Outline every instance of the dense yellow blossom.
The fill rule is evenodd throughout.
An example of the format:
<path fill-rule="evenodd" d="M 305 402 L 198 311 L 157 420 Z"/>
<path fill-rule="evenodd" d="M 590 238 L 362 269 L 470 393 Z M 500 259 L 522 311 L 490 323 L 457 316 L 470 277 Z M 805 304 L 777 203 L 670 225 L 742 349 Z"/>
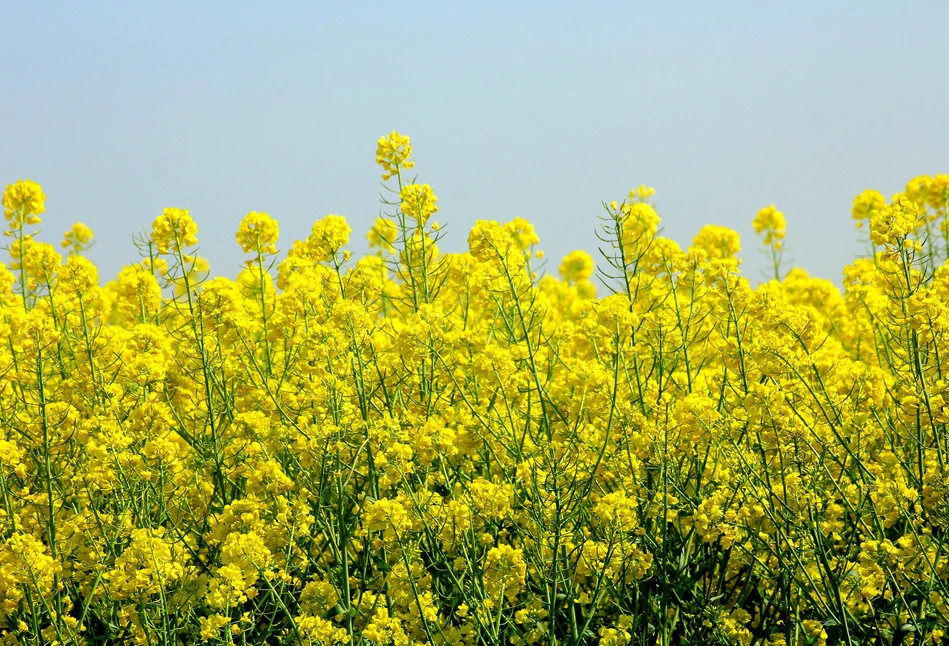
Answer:
<path fill-rule="evenodd" d="M 777 245 L 780 247 L 781 241 L 785 238 L 786 230 L 786 222 L 783 213 L 777 210 L 772 204 L 759 211 L 753 221 L 753 225 L 755 230 L 759 235 L 763 234 L 763 241 L 766 246 Z"/>
<path fill-rule="evenodd" d="M 237 242 L 245 253 L 253 252 L 264 254 L 275 254 L 277 251 L 275 246 L 279 235 L 279 227 L 277 222 L 266 213 L 258 212 L 249 212 L 242 221 L 236 235 Z"/>
<path fill-rule="evenodd" d="M 692 247 L 701 251 L 710 259 L 721 260 L 734 258 L 740 251 L 740 238 L 735 230 L 715 225 L 705 225 L 693 239 Z"/>
<path fill-rule="evenodd" d="M 586 252 L 581 250 L 570 252 L 562 261 L 559 270 L 560 275 L 562 279 L 570 283 L 577 283 L 589 280 L 593 276 L 594 264 L 592 256 Z"/>
<path fill-rule="evenodd" d="M 198 241 L 196 236 L 197 232 L 197 225 L 190 216 L 187 209 L 166 208 L 160 216 L 153 221 L 151 239 L 157 247 L 159 252 L 163 254 L 171 251 L 175 253 L 183 253 L 184 248 L 196 245 Z"/>
<path fill-rule="evenodd" d="M 20 229 L 26 224 L 32 225 L 42 222 L 38 216 L 45 212 L 45 196 L 40 185 L 31 180 L 20 180 L 7 186 L 3 193 L 2 202 L 4 209 L 4 214 L 12 229 Z"/>
<path fill-rule="evenodd" d="M 513 548 L 511 546 L 502 544 L 489 550 L 486 556 L 484 568 L 484 580 L 485 592 L 492 598 L 496 599 L 503 595 L 511 603 L 525 586 L 526 564 L 523 557 L 522 550 Z"/>
<path fill-rule="evenodd" d="M 310 236 L 302 243 L 298 241 L 294 245 L 291 254 L 305 257 L 315 262 L 324 262 L 334 258 L 339 254 L 341 250 L 349 241 L 351 229 L 343 216 L 330 214 L 319 220 L 313 225 Z"/>
<path fill-rule="evenodd" d="M 902 244 L 917 227 L 920 220 L 920 214 L 918 205 L 906 198 L 901 198 L 896 202 L 873 211 L 870 217 L 870 229 L 871 239 L 874 244 L 881 246 Z"/>
<path fill-rule="evenodd" d="M 393 130 L 388 136 L 380 138 L 377 144 L 376 163 L 383 167 L 384 171 L 382 176 L 383 180 L 387 180 L 396 175 L 402 170 L 414 168 L 414 161 L 409 160 L 412 149 L 409 137 L 403 135 Z"/>
<path fill-rule="evenodd" d="M 78 254 L 88 247 L 94 236 L 92 229 L 82 223 L 75 223 L 70 230 L 65 233 L 61 246 L 65 249 L 69 250 L 69 254 Z"/>
<path fill-rule="evenodd" d="M 852 218 L 858 221 L 858 226 L 862 226 L 864 220 L 869 220 L 872 213 L 883 208 L 886 204 L 886 200 L 881 192 L 871 189 L 866 189 L 861 194 L 854 198 L 852 210 Z"/>
<path fill-rule="evenodd" d="M 173 544 L 163 538 L 164 529 L 160 528 L 156 530 L 138 529 L 132 531 L 130 544 L 115 561 L 115 568 L 105 574 L 110 593 L 117 598 L 145 598 L 163 591 L 183 576 L 184 568 L 179 555 L 173 554 Z"/>
<path fill-rule="evenodd" d="M 119 276 L 103 284 L 86 252 L 92 232 L 79 223 L 67 232 L 63 256 L 34 230 L 46 199 L 35 182 L 17 182 L 4 193 L 9 257 L 0 269 L 0 642 L 12 644 L 524 644 L 784 644 L 941 643 L 949 626 L 949 291 L 947 175 L 920 175 L 891 201 L 869 189 L 856 198 L 851 216 L 870 225 L 870 254 L 844 267 L 842 289 L 799 268 L 781 271 L 786 218 L 771 205 L 751 220 L 774 266 L 774 279 L 755 285 L 740 273 L 740 236 L 725 227 L 703 227 L 687 250 L 662 234 L 651 187 L 639 186 L 622 202 L 604 203 L 602 259 L 574 250 L 543 277 L 539 232 L 524 218 L 477 221 L 462 253 L 444 253 L 432 187 L 401 176 L 412 165 L 409 139 L 394 132 L 377 144 L 385 181 L 381 213 L 368 234 L 372 254 L 350 259 L 350 225 L 342 215 L 326 215 L 276 259 L 279 225 L 263 212 L 248 213 L 235 239 L 251 258 L 234 278 L 215 276 L 195 252 L 197 226 L 186 210 L 166 208 Z M 597 299 L 593 276 L 601 278 L 608 294 Z"/>
<path fill-rule="evenodd" d="M 412 184 L 404 187 L 401 192 L 401 210 L 408 217 L 414 220 L 421 226 L 425 224 L 431 216 L 440 209 L 436 204 L 437 198 L 429 184 Z"/>

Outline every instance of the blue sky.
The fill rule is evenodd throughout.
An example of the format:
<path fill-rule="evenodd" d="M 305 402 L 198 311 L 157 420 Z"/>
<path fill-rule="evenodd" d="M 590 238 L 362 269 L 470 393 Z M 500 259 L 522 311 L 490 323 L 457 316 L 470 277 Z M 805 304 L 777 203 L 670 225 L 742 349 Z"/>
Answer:
<path fill-rule="evenodd" d="M 840 282 L 840 270 L 863 249 L 850 217 L 851 200 L 866 187 L 892 194 L 916 175 L 949 172 L 949 88 L 945 42 L 949 2 L 842 1 L 836 2 L 564 2 L 476 3 L 10 2 L 3 8 L 4 28 L 0 43 L 0 185 L 26 177 L 42 183 L 48 197 L 43 237 L 56 243 L 74 220 L 95 229 L 97 241 L 90 254 L 106 281 L 138 256 L 131 240 L 167 206 L 188 208 L 199 224 L 200 253 L 210 260 L 215 274 L 235 276 L 243 257 L 233 235 L 247 211 L 266 211 L 281 222 L 281 249 L 306 236 L 313 221 L 329 213 L 345 214 L 354 230 L 353 251 L 365 250 L 364 234 L 379 213 L 380 170 L 374 163 L 375 141 L 394 128 L 412 137 L 420 181 L 431 184 L 439 198 L 438 220 L 446 226 L 445 251 L 462 251 L 474 220 L 525 217 L 534 222 L 554 273 L 561 256 L 578 247 L 594 253 L 600 201 L 621 200 L 632 186 L 653 185 L 665 233 L 686 247 L 704 223 L 730 226 L 742 234 L 745 273 L 756 281 L 765 265 L 750 223 L 759 208 L 774 203 L 789 218 L 788 255 L 813 274 Z"/>

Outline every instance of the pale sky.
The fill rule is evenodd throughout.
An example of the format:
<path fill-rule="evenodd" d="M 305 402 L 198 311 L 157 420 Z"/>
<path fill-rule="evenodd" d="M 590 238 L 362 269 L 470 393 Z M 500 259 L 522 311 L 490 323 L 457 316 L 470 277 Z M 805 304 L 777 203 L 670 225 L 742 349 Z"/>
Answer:
<path fill-rule="evenodd" d="M 788 216 L 788 255 L 813 274 L 840 282 L 841 269 L 863 249 L 849 213 L 853 197 L 869 186 L 890 195 L 916 175 L 949 172 L 949 55 L 946 50 L 949 3 L 879 0 L 821 2 L 278 2 L 2 2 L 0 44 L 0 186 L 25 177 L 41 183 L 48 197 L 42 237 L 57 244 L 73 221 L 86 222 L 98 236 L 91 254 L 104 281 L 138 258 L 131 236 L 148 228 L 165 206 L 188 208 L 199 225 L 200 250 L 216 275 L 235 276 L 244 257 L 233 236 L 247 211 L 266 211 L 279 220 L 284 251 L 326 213 L 344 214 L 354 229 L 352 249 L 357 256 L 366 249 L 364 235 L 379 212 L 380 170 L 374 163 L 375 141 L 394 128 L 412 137 L 419 181 L 431 184 L 439 198 L 444 251 L 462 251 L 474 220 L 525 217 L 535 224 L 552 273 L 565 253 L 581 247 L 595 254 L 601 201 L 622 200 L 633 185 L 652 185 L 665 234 L 686 247 L 703 224 L 730 226 L 742 233 L 744 272 L 757 283 L 766 264 L 750 224 L 758 209 L 773 203 Z"/>

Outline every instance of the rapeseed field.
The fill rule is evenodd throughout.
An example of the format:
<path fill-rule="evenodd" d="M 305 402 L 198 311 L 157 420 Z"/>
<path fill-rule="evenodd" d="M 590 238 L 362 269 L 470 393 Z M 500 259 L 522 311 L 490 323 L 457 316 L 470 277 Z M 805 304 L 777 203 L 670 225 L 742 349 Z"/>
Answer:
<path fill-rule="evenodd" d="M 651 187 L 638 186 L 626 199 L 602 204 L 600 259 L 578 250 L 561 260 L 558 275 L 537 275 L 544 256 L 530 221 L 478 221 L 462 254 L 442 254 L 433 187 L 415 182 L 410 138 L 394 132 L 378 141 L 384 212 L 368 233 L 371 253 L 351 258 L 351 229 L 343 217 L 329 214 L 278 255 L 278 223 L 265 213 L 247 213 L 235 235 L 248 260 L 236 278 L 213 277 L 197 251 L 199 228 L 186 209 L 167 208 L 136 243 L 140 258 L 105 285 L 85 255 L 94 232 L 76 223 L 58 248 L 38 237 L 45 197 L 38 183 L 17 180 L 2 193 L 9 263 L 0 266 L 0 638 L 3 644 L 198 644 L 413 645 L 939 644 L 949 623 L 949 227 L 949 175 L 916 177 L 891 200 L 870 189 L 855 198 L 852 214 L 868 253 L 844 269 L 843 290 L 784 263 L 785 216 L 770 205 L 753 220 L 774 278 L 755 287 L 739 271 L 739 235 L 726 227 L 706 226 L 686 249 L 661 235 Z"/>

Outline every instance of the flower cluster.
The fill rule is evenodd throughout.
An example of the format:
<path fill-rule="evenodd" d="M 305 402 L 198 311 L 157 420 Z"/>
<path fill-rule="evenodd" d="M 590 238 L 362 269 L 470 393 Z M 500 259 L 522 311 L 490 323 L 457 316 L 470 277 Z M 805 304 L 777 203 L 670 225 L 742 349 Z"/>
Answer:
<path fill-rule="evenodd" d="M 257 212 L 250 212 L 244 218 L 241 223 L 236 235 L 237 242 L 245 253 L 253 252 L 259 254 L 276 254 L 277 250 L 275 245 L 279 236 L 278 222 L 265 213 Z"/>
<path fill-rule="evenodd" d="M 412 148 L 409 137 L 394 131 L 387 136 L 380 138 L 377 143 L 376 162 L 383 167 L 384 172 L 382 176 L 382 180 L 388 180 L 394 176 L 399 175 L 402 170 L 407 170 L 414 167 L 414 161 L 410 160 Z"/>
<path fill-rule="evenodd" d="M 26 224 L 32 225 L 42 222 L 38 216 L 45 212 L 45 196 L 40 185 L 31 180 L 20 180 L 6 187 L 3 193 L 2 202 L 5 217 L 13 229 L 20 229 Z"/>
<path fill-rule="evenodd" d="M 159 252 L 163 254 L 173 251 L 179 253 L 185 248 L 197 245 L 197 225 L 190 216 L 188 209 L 166 208 L 161 215 L 154 220 L 152 227 L 151 241 L 156 245 Z"/>
<path fill-rule="evenodd" d="M 763 241 L 766 246 L 776 245 L 779 249 L 786 235 L 786 222 L 783 213 L 777 210 L 774 205 L 770 205 L 759 211 L 753 221 L 754 228 L 757 234 L 764 236 Z"/>
<path fill-rule="evenodd" d="M 400 193 L 401 201 L 401 211 L 408 217 L 416 221 L 420 226 L 424 225 L 427 221 L 439 208 L 436 204 L 437 198 L 429 184 L 411 184 L 404 187 Z"/>

